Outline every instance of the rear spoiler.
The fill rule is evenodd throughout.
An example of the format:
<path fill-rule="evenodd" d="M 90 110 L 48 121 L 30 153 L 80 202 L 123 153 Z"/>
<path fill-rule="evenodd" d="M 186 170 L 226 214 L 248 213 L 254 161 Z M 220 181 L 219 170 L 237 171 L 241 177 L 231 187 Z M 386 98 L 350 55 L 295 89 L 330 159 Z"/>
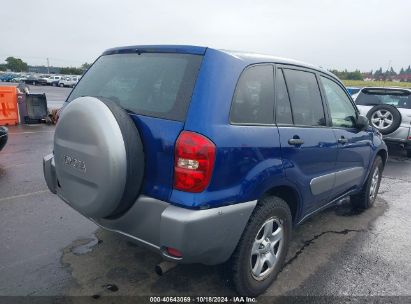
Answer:
<path fill-rule="evenodd" d="M 397 89 L 373 88 L 363 88 L 361 92 L 365 94 L 380 95 L 385 95 L 402 96 L 406 96 L 411 95 L 411 91 L 404 89 Z"/>
<path fill-rule="evenodd" d="M 139 53 L 137 54 L 146 53 L 172 53 L 187 54 L 200 55 L 204 55 L 208 47 L 193 46 L 177 45 L 142 45 L 140 46 L 128 46 L 109 49 L 104 52 L 103 55 L 107 55 L 127 53 Z"/>

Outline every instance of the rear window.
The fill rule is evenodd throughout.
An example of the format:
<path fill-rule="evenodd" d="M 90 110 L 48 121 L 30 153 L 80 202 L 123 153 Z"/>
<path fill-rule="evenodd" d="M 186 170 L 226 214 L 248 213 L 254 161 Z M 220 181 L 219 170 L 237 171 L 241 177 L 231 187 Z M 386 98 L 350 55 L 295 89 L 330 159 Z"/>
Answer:
<path fill-rule="evenodd" d="M 101 56 L 86 73 L 68 98 L 68 102 L 82 96 L 104 97 L 113 101 L 129 112 L 166 119 L 184 121 L 201 62 L 203 56 L 186 54 L 152 53 L 144 53 L 140 54 L 118 54 Z"/>
<path fill-rule="evenodd" d="M 314 126 L 325 126 L 326 124 L 324 110 L 318 84 L 314 73 L 296 70 L 284 69 L 284 73 L 290 97 L 291 101 L 291 106 L 295 125 Z"/>
<path fill-rule="evenodd" d="M 368 105 L 370 106 L 383 104 L 392 105 L 399 108 L 404 108 L 411 109 L 411 92 L 403 90 L 396 90 L 374 89 L 364 89 L 360 92 L 355 101 L 357 105 Z"/>

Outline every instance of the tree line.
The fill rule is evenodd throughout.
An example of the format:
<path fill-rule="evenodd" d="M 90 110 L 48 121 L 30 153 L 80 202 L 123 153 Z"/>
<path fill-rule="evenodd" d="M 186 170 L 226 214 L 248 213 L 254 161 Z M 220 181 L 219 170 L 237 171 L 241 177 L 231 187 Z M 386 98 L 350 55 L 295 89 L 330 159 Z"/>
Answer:
<path fill-rule="evenodd" d="M 5 71 L 9 70 L 13 72 L 28 72 L 30 67 L 28 64 L 21 59 L 10 56 L 10 57 L 6 58 L 5 62 L 4 64 L 0 64 L 0 71 Z M 90 67 L 90 63 L 85 63 L 78 67 L 59 67 L 60 74 L 81 75 Z"/>
<path fill-rule="evenodd" d="M 411 75 L 411 67 L 410 65 L 406 68 L 402 67 L 398 73 L 392 68 L 383 71 L 382 67 L 374 71 L 367 73 L 361 72 L 360 70 L 350 71 L 345 70 L 341 71 L 335 69 L 329 71 L 334 74 L 339 78 L 343 80 L 364 80 L 364 78 L 369 78 L 381 80 L 389 79 L 399 75 Z M 0 64 L 0 71 L 10 70 L 14 72 L 28 72 L 30 66 L 20 58 L 16 58 L 11 56 L 5 59 L 6 64 Z M 81 75 L 90 67 L 90 63 L 85 63 L 78 67 L 62 67 L 58 68 L 60 74 Z"/>
<path fill-rule="evenodd" d="M 329 70 L 339 78 L 343 80 L 364 80 L 364 78 L 370 78 L 379 80 L 383 80 L 393 78 L 394 76 L 405 75 L 411 75 L 411 67 L 410 65 L 406 68 L 402 67 L 398 73 L 392 68 L 383 71 L 382 67 L 374 71 L 366 72 L 365 73 L 358 70 L 352 71 L 351 72 L 346 70 L 341 71 L 335 70 Z"/>

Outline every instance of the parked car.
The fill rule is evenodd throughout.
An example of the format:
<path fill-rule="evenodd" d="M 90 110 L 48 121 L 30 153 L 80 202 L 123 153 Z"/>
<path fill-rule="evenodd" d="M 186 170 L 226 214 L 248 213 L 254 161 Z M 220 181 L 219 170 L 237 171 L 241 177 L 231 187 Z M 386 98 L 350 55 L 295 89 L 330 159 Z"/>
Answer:
<path fill-rule="evenodd" d="M 14 82 L 18 83 L 19 82 L 26 82 L 24 81 L 28 78 L 24 75 L 15 75 L 11 81 Z"/>
<path fill-rule="evenodd" d="M 6 127 L 2 126 L 0 126 L 0 152 L 3 149 L 7 142 L 8 138 L 8 129 Z"/>
<path fill-rule="evenodd" d="M 64 77 L 63 77 L 59 80 L 58 85 L 61 87 L 74 87 L 77 83 L 81 77 L 82 76 L 66 76 Z"/>
<path fill-rule="evenodd" d="M 39 76 L 29 75 L 26 79 L 22 80 L 27 84 L 36 85 L 47 85 L 47 83 L 46 79 L 38 77 Z"/>
<path fill-rule="evenodd" d="M 63 76 L 57 75 L 51 75 L 49 79 L 47 79 L 47 83 L 48 85 L 57 86 L 59 82 L 62 77 Z"/>
<path fill-rule="evenodd" d="M 4 74 L 0 76 L 0 81 L 5 82 L 10 82 L 14 77 L 14 75 L 12 74 Z"/>
<path fill-rule="evenodd" d="M 282 268 L 291 239 L 292 228 L 316 213 L 349 196 L 355 207 L 365 209 L 374 205 L 387 157 L 387 149 L 379 133 L 368 125 L 368 119 L 360 115 L 354 103 L 339 80 L 329 72 L 303 63 L 274 57 L 191 46 L 135 46 L 106 50 L 85 74 L 69 96 L 55 130 L 53 153 L 43 159 L 45 179 L 50 190 L 72 207 L 104 228 L 125 235 L 135 242 L 154 250 L 166 260 L 178 263 L 200 263 L 211 265 L 228 262 L 235 288 L 240 295 L 258 296 L 268 288 Z"/>
<path fill-rule="evenodd" d="M 372 126 L 382 133 L 384 140 L 388 143 L 406 150 L 407 156 L 411 158 L 411 89 L 377 87 L 364 88 L 357 94 L 353 96 L 358 108 L 362 114 L 368 117 Z"/>
<path fill-rule="evenodd" d="M 350 95 L 352 96 L 357 93 L 361 90 L 361 88 L 355 87 L 346 87 L 347 90 Z"/>
<path fill-rule="evenodd" d="M 50 77 L 53 77 L 50 75 L 40 75 L 39 78 L 44 79 L 46 81 L 46 85 L 49 78 L 50 80 Z"/>

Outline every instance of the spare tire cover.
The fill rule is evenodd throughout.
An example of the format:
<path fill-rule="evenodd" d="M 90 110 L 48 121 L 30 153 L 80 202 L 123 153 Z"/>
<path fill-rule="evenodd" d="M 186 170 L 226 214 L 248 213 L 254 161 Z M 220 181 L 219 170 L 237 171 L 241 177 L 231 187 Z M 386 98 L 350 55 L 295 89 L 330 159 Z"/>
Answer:
<path fill-rule="evenodd" d="M 93 218 L 101 218 L 116 217 L 122 214 L 132 206 L 139 194 L 144 173 L 144 156 L 143 147 L 140 136 L 135 124 L 127 113 L 115 103 L 107 99 L 91 97 L 80 97 L 70 102 L 62 112 L 55 131 L 54 144 L 55 165 L 58 184 L 57 193 L 75 209 L 84 215 Z"/>
<path fill-rule="evenodd" d="M 385 105 L 377 105 L 370 109 L 367 114 L 367 118 L 369 119 L 371 125 L 377 129 L 380 133 L 384 135 L 389 134 L 393 132 L 398 129 L 401 123 L 402 119 L 401 114 L 395 106 L 389 105 L 383 104 Z"/>

